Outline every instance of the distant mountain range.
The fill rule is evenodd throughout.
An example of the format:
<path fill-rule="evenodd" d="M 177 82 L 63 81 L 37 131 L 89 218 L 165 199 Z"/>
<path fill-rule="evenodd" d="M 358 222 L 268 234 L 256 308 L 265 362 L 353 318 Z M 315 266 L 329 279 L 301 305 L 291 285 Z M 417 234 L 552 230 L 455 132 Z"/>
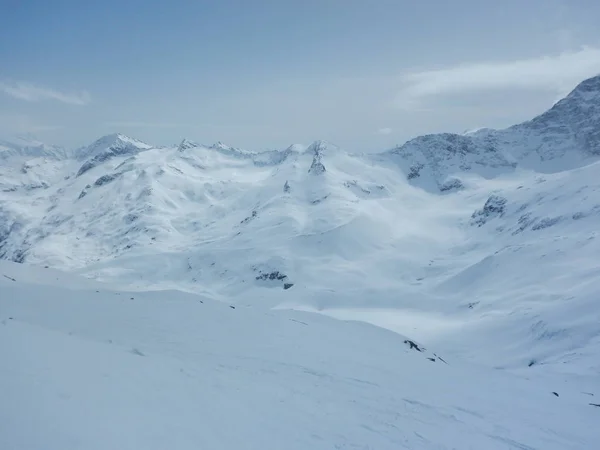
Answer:
<path fill-rule="evenodd" d="M 167 147 L 157 147 L 120 134 L 104 136 L 85 148 L 67 150 L 27 140 L 0 141 L 0 259 L 67 270 L 109 282 L 122 289 L 178 289 L 232 302 L 328 311 L 346 307 L 412 309 L 434 324 L 438 315 L 466 324 L 458 342 L 443 339 L 439 345 L 501 367 L 523 367 L 534 359 L 563 368 L 574 364 L 581 373 L 599 369 L 600 356 L 597 294 L 600 290 L 598 229 L 600 204 L 600 76 L 581 82 L 570 94 L 538 117 L 503 130 L 484 129 L 462 135 L 445 133 L 418 137 L 399 147 L 374 154 L 352 154 L 321 140 L 308 146 L 294 145 L 281 151 L 251 152 L 221 144 L 205 145 L 186 140 Z M 480 346 L 467 344 L 478 327 Z"/>

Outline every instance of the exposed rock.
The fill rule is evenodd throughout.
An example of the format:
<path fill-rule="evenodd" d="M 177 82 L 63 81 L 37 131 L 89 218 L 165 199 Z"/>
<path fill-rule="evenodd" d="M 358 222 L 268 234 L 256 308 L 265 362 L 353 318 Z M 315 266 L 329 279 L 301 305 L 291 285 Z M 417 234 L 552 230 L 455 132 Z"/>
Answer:
<path fill-rule="evenodd" d="M 322 161 L 323 153 L 327 145 L 322 141 L 317 141 L 310 146 L 307 150 L 308 152 L 313 151 L 313 160 L 308 172 L 315 175 L 319 175 L 325 173 L 326 169 Z"/>
<path fill-rule="evenodd" d="M 91 187 L 92 186 L 88 184 L 81 192 L 78 198 L 78 199 L 82 199 L 84 197 L 88 194 L 88 191 Z"/>
<path fill-rule="evenodd" d="M 256 280 L 283 280 L 287 278 L 287 275 L 283 274 L 278 271 L 272 271 L 274 272 L 266 273 L 260 273 L 257 277 L 256 275 Z"/>
<path fill-rule="evenodd" d="M 532 214 L 529 212 L 519 217 L 518 222 L 518 228 L 511 234 L 515 235 L 520 233 L 526 230 L 531 224 L 535 222 L 535 219 L 532 219 Z"/>
<path fill-rule="evenodd" d="M 94 186 L 97 187 L 102 186 L 111 182 L 118 178 L 118 177 L 122 175 L 122 173 L 113 173 L 115 174 L 110 174 L 104 175 L 100 177 L 94 182 Z"/>
<path fill-rule="evenodd" d="M 183 139 L 179 145 L 178 147 L 178 151 L 181 152 L 186 151 L 184 150 L 200 147 L 200 144 L 190 141 L 186 139 Z"/>
<path fill-rule="evenodd" d="M 441 192 L 457 191 L 465 188 L 461 180 L 455 178 L 451 178 L 441 185 L 439 188 Z"/>
<path fill-rule="evenodd" d="M 532 227 L 533 232 L 534 231 L 541 230 L 552 226 L 558 224 L 562 219 L 563 218 L 559 216 L 559 217 L 548 218 L 544 218 L 542 219 Z"/>
<path fill-rule="evenodd" d="M 421 352 L 425 349 L 420 348 L 414 341 L 410 340 L 405 340 L 404 343 L 409 345 L 409 349 L 414 349 L 418 351 L 419 352 Z"/>
<path fill-rule="evenodd" d="M 312 204 L 315 205 L 320 203 L 327 199 L 329 196 L 329 194 L 322 197 L 311 201 Z"/>
<path fill-rule="evenodd" d="M 255 210 L 253 210 L 251 214 L 251 216 L 247 217 L 240 222 L 242 224 L 246 224 L 257 217 L 257 211 Z"/>
<path fill-rule="evenodd" d="M 416 163 L 410 167 L 409 171 L 407 175 L 407 179 L 410 180 L 417 178 L 420 176 L 420 170 L 424 168 L 424 164 L 420 163 Z"/>
<path fill-rule="evenodd" d="M 496 195 L 491 195 L 486 202 L 482 209 L 474 212 L 471 217 L 471 223 L 480 227 L 487 223 L 491 219 L 498 216 L 503 216 L 507 202 L 506 198 Z"/>

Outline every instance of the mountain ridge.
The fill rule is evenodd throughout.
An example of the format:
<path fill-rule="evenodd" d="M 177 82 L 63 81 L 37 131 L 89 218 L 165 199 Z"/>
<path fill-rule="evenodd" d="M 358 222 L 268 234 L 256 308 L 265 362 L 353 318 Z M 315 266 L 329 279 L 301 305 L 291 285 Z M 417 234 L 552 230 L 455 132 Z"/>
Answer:
<path fill-rule="evenodd" d="M 372 311 L 362 315 L 378 325 L 401 331 L 418 323 L 416 338 L 462 356 L 512 370 L 528 367 L 530 360 L 543 361 L 547 370 L 593 372 L 600 357 L 593 303 L 600 286 L 596 280 L 597 226 L 600 215 L 600 164 L 581 142 L 595 138 L 596 115 L 583 113 L 597 110 L 596 82 L 590 82 L 564 102 L 558 102 L 551 113 L 516 130 L 481 130 L 466 136 L 447 133 L 420 137 L 403 145 L 406 155 L 397 149 L 377 154 L 351 154 L 323 141 L 278 151 L 248 152 L 221 144 L 207 146 L 184 140 L 177 145 L 158 148 L 118 134 L 97 141 L 83 159 L 16 158 L 0 167 L 0 259 L 67 270 L 130 290 L 176 289 L 242 305 L 306 309 L 346 317 L 349 309 L 392 309 L 386 318 Z M 540 144 L 521 153 L 511 139 Z M 487 343 L 485 348 L 472 344 L 474 336 Z"/>
<path fill-rule="evenodd" d="M 435 191 L 455 190 L 462 184 L 452 176 L 463 173 L 474 173 L 485 178 L 494 177 L 519 168 L 547 173 L 574 168 L 590 163 L 600 156 L 600 75 L 582 81 L 565 97 L 557 102 L 549 109 L 530 120 L 500 130 L 485 128 L 462 134 L 452 133 L 442 133 L 419 136 L 395 148 L 372 154 L 363 154 L 381 161 L 387 159 L 400 166 L 409 181 L 416 186 Z M 100 137 L 90 145 L 71 151 L 60 150 L 56 147 L 45 147 L 39 142 L 37 147 L 25 146 L 21 152 L 28 156 L 50 156 L 56 159 L 75 158 L 85 162 L 79 170 L 84 172 L 99 163 L 118 155 L 133 155 L 156 147 L 120 133 L 116 133 Z M 223 154 L 252 160 L 259 165 L 282 164 L 289 156 L 312 151 L 320 147 L 341 150 L 334 145 L 318 140 L 307 146 L 295 144 L 283 150 L 269 150 L 254 152 L 228 146 L 220 142 L 207 146 L 184 138 L 177 147 L 182 151 L 202 148 Z M 0 151 L 6 160 L 11 153 Z M 44 148 L 53 149 L 45 154 Z M 14 149 L 13 154 L 20 152 Z"/>

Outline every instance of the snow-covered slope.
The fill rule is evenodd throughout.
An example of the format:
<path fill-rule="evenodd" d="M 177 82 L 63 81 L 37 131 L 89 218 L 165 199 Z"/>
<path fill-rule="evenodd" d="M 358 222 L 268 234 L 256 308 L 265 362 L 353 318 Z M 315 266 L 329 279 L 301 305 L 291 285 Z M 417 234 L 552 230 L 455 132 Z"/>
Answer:
<path fill-rule="evenodd" d="M 342 319 L 365 321 L 412 337 L 450 357 L 549 382 L 576 387 L 600 372 L 600 310 L 596 298 L 600 291 L 598 227 L 600 220 L 600 163 L 598 159 L 600 84 L 599 76 L 581 83 L 570 95 L 533 120 L 504 130 L 484 129 L 462 135 L 445 134 L 425 136 L 378 155 L 352 155 L 327 142 L 257 153 L 221 144 L 207 145 L 185 140 L 171 147 L 158 148 L 121 135 L 106 136 L 87 148 L 54 160 L 8 158 L 2 167 L 0 187 L 0 259 L 71 271 L 122 289 L 143 291 L 169 289 L 194 293 L 242 307 L 308 310 Z"/>
<path fill-rule="evenodd" d="M 337 448 L 418 449 L 593 449 L 598 442 L 598 409 L 590 404 L 600 392 L 530 381 L 504 373 L 455 361 L 403 336 L 364 324 L 346 323 L 313 314 L 288 311 L 265 312 L 254 308 L 236 307 L 180 292 L 122 292 L 48 269 L 0 262 L 0 448 L 8 450 L 133 449 L 327 449 Z"/>
<path fill-rule="evenodd" d="M 98 139 L 89 146 L 78 149 L 73 152 L 73 156 L 80 160 L 86 160 L 101 157 L 106 154 L 123 155 L 127 154 L 132 155 L 140 151 L 150 149 L 150 145 L 136 139 L 117 133 L 105 136 Z"/>
<path fill-rule="evenodd" d="M 54 146 L 50 146 L 34 139 L 19 136 L 9 139 L 0 139 L 0 162 L 5 162 L 10 159 L 31 158 L 42 158 L 57 159 L 66 158 L 68 153 L 65 149 Z"/>
<path fill-rule="evenodd" d="M 448 133 L 422 136 L 384 154 L 384 159 L 388 159 L 401 166 L 412 184 L 435 192 L 461 189 L 460 174 L 474 173 L 485 178 L 491 178 L 519 167 L 546 173 L 553 173 L 586 165 L 600 157 L 600 75 L 582 82 L 566 97 L 558 102 L 549 110 L 531 120 L 504 130 L 482 129 L 462 135 Z"/>

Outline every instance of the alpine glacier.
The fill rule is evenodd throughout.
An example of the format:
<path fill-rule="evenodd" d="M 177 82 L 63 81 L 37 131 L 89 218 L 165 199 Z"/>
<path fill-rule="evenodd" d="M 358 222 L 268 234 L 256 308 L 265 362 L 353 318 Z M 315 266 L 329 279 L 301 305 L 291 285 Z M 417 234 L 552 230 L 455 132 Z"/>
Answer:
<path fill-rule="evenodd" d="M 484 129 L 460 135 L 448 133 L 417 137 L 401 146 L 378 153 L 351 154 L 326 141 L 291 146 L 281 151 L 252 152 L 219 144 L 205 145 L 185 139 L 171 147 L 157 147 L 120 134 L 104 136 L 86 148 L 69 150 L 18 139 L 0 141 L 0 259 L 0 322 L 0 354 L 10 370 L 0 370 L 7 397 L 0 402 L 2 448 L 297 448 L 451 448 L 592 449 L 597 445 L 600 389 L 600 273 L 598 231 L 600 220 L 600 76 L 583 81 L 567 96 L 535 119 L 503 130 Z M 88 417 L 76 417 L 92 404 Z M 69 430 L 69 421 L 82 426 Z"/>

